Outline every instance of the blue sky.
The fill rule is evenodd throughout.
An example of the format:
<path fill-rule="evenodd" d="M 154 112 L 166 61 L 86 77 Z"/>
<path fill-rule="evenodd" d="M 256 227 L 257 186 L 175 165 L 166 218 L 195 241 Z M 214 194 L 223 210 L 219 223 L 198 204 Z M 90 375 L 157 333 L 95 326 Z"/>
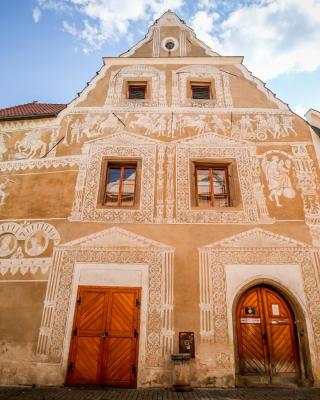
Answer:
<path fill-rule="evenodd" d="M 246 66 L 257 76 L 266 82 L 268 87 L 300 114 L 310 108 L 320 109 L 320 0 L 244 0 L 240 1 L 202 0 L 196 2 L 188 0 L 1 0 L 0 27 L 0 108 L 32 101 L 64 103 L 70 102 L 102 66 L 101 56 L 116 56 L 125 51 L 144 36 L 150 24 L 166 10 L 170 8 L 195 29 L 198 36 L 221 55 L 244 55 Z"/>

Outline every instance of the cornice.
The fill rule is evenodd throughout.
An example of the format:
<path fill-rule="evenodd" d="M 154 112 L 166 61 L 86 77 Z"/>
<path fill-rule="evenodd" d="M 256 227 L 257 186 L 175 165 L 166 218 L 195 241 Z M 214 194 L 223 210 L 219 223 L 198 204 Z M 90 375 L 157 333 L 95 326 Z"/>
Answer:
<path fill-rule="evenodd" d="M 187 65 L 191 64 L 204 65 L 215 65 L 238 64 L 242 64 L 243 60 L 243 56 L 221 56 L 217 57 L 161 57 L 157 58 L 151 57 L 138 58 L 134 57 L 127 58 L 113 57 L 104 57 L 103 61 L 105 65 L 158 65 Z"/>

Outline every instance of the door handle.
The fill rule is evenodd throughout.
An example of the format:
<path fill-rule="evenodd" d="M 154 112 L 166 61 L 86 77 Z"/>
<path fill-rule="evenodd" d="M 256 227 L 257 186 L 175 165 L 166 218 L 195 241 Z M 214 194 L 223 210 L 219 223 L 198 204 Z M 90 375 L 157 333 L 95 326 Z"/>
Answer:
<path fill-rule="evenodd" d="M 263 342 L 266 343 L 267 341 L 267 336 L 265 331 L 262 336 Z"/>
<path fill-rule="evenodd" d="M 108 332 L 103 332 L 101 336 L 103 338 L 107 337 L 108 336 Z"/>

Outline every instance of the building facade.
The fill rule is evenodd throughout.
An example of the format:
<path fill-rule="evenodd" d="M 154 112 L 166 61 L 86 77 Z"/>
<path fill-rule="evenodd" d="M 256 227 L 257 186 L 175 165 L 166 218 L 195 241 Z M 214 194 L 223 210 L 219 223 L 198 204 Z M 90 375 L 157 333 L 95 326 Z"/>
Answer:
<path fill-rule="evenodd" d="M 315 146 L 318 139 L 306 121 L 296 115 L 242 65 L 242 57 L 221 57 L 199 40 L 191 29 L 173 13 L 167 12 L 149 28 L 144 39 L 120 57 L 104 58 L 104 66 L 70 105 L 40 110 L 42 105 L 27 105 L 27 111 L 3 110 L 0 116 L 0 320 L 0 384 L 98 384 L 146 387 L 171 385 L 172 375 L 171 354 L 195 349 L 191 362 L 191 379 L 194 386 L 226 386 L 260 384 L 320 385 L 320 204 L 319 165 Z"/>

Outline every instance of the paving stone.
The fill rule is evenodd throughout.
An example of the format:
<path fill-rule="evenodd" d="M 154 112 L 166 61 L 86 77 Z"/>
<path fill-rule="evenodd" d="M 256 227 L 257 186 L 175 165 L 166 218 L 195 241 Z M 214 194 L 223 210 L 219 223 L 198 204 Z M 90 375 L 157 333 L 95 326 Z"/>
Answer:
<path fill-rule="evenodd" d="M 320 388 L 279 389 L 272 388 L 254 389 L 196 389 L 191 392 L 178 393 L 171 390 L 153 389 L 147 389 L 129 390 L 106 388 L 43 388 L 15 387 L 0 387 L 0 400 L 320 400 Z"/>

